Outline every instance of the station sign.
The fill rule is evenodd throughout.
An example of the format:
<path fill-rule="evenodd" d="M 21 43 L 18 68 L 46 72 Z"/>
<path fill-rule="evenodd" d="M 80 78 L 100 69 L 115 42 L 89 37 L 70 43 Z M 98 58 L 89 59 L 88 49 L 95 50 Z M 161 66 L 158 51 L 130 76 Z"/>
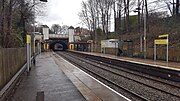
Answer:
<path fill-rule="evenodd" d="M 161 38 L 168 37 L 168 34 L 163 34 L 165 35 L 160 35 L 157 37 Z"/>
<path fill-rule="evenodd" d="M 26 43 L 29 44 L 31 43 L 31 36 L 30 35 L 26 35 Z"/>
<path fill-rule="evenodd" d="M 153 43 L 163 45 L 164 44 L 168 44 L 168 40 L 166 39 L 158 39 L 153 41 L 155 42 Z"/>
<path fill-rule="evenodd" d="M 166 56 L 166 60 L 168 63 L 169 53 L 169 49 L 168 51 L 169 47 L 169 35 L 167 34 L 163 34 L 165 35 L 159 35 L 158 37 L 159 39 L 154 40 L 154 60 L 156 60 L 156 56 L 157 52 L 156 53 L 157 49 L 156 51 L 156 45 L 167 45 L 167 51 Z"/>

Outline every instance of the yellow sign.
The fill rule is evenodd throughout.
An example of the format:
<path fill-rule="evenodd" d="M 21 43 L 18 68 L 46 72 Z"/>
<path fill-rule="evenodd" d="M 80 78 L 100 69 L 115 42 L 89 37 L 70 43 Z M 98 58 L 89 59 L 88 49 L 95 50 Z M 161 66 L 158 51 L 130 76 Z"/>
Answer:
<path fill-rule="evenodd" d="M 168 40 L 166 39 L 157 39 L 159 40 L 154 40 L 154 43 L 157 44 L 168 44 Z"/>
<path fill-rule="evenodd" d="M 158 36 L 159 38 L 168 37 L 168 34 L 163 34 L 165 35 L 160 35 Z"/>
<path fill-rule="evenodd" d="M 26 42 L 27 44 L 31 43 L 31 36 L 30 35 L 26 35 Z"/>

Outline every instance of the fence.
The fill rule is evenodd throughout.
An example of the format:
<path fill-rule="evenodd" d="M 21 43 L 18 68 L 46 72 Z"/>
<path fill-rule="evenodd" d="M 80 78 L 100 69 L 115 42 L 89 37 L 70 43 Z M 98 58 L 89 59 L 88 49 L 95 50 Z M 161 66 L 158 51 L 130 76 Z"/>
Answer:
<path fill-rule="evenodd" d="M 178 48 L 169 48 L 169 60 L 171 61 L 180 62 L 180 49 Z M 162 47 L 164 48 L 160 47 L 162 48 L 157 48 L 157 56 L 156 56 L 158 60 L 166 60 L 166 48 Z M 154 48 L 147 48 L 147 58 L 153 59 L 154 57 Z M 134 52 L 135 55 L 136 53 L 136 56 L 141 57 L 143 57 L 143 54 L 139 52 L 139 50 L 137 47 Z"/>
<path fill-rule="evenodd" d="M 6 83 L 12 78 L 21 67 L 25 64 L 26 60 L 26 48 L 5 48 L 7 49 L 1 48 L 0 51 L 0 91 Z"/>
<path fill-rule="evenodd" d="M 169 61 L 180 62 L 180 49 L 178 48 L 169 48 Z M 166 61 L 166 48 L 157 48 L 157 60 L 162 60 Z M 142 51 L 141 53 L 139 48 L 134 48 L 133 51 L 133 57 L 138 57 L 143 58 L 143 53 Z M 147 58 L 152 59 L 154 58 L 154 48 L 147 48 L 147 55 L 146 53 L 147 57 Z M 115 55 L 115 49 L 113 48 L 106 48 L 105 51 L 106 54 L 110 54 Z M 116 52 L 118 51 L 116 48 Z M 124 49 L 123 52 L 125 52 Z"/>

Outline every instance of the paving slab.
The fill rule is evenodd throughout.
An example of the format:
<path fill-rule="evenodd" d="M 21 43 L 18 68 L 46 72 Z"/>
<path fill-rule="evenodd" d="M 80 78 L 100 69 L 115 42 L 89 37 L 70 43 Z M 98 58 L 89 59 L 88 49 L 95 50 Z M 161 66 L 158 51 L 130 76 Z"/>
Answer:
<path fill-rule="evenodd" d="M 52 59 L 52 54 L 51 52 L 48 52 L 40 54 L 36 59 L 37 61 L 35 68 L 33 66 L 29 76 L 24 76 L 23 79 L 20 84 L 17 88 L 14 94 L 10 100 L 11 101 L 36 101 L 37 94 L 41 96 L 38 98 L 40 98 L 44 96 L 44 100 L 47 101 L 86 101 L 86 100 L 76 87 L 71 81 L 64 73 L 55 62 L 53 58 Z"/>

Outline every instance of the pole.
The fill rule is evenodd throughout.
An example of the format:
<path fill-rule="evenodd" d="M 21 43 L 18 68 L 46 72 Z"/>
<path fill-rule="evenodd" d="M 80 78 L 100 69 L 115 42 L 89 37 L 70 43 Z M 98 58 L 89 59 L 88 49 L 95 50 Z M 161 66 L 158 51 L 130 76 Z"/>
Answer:
<path fill-rule="evenodd" d="M 144 59 L 146 59 L 146 31 L 147 29 L 146 29 L 146 14 L 147 12 L 146 12 L 146 9 L 144 10 Z M 146 8 L 146 7 L 145 7 Z"/>
<path fill-rule="evenodd" d="M 33 0 L 33 6 L 34 4 L 33 10 L 34 14 L 33 23 L 33 33 L 31 35 L 32 41 L 32 45 L 30 45 L 30 59 L 31 59 L 31 51 L 33 51 L 32 57 L 33 55 L 33 61 L 35 65 L 35 0 Z M 31 50 L 31 49 L 33 45 L 33 50 Z M 31 62 L 30 65 L 31 67 Z M 31 61 L 31 60 L 30 60 L 30 61 Z"/>
<path fill-rule="evenodd" d="M 33 40 L 33 56 L 35 59 L 34 55 L 35 57 L 35 0 L 33 0 L 34 10 L 33 8 L 34 13 L 33 26 L 33 37 L 34 35 Z"/>
<path fill-rule="evenodd" d="M 106 48 L 104 46 L 104 54 L 106 54 Z"/>
<path fill-rule="evenodd" d="M 141 32 L 140 25 L 140 0 L 138 0 L 137 8 L 135 9 L 138 10 L 134 12 L 138 12 L 138 34 L 142 33 Z M 142 35 L 140 35 L 140 52 L 142 52 Z"/>
<path fill-rule="evenodd" d="M 154 42 L 154 61 L 156 61 L 156 44 Z"/>
<path fill-rule="evenodd" d="M 27 71 L 29 72 L 30 69 L 28 68 L 30 68 L 29 63 L 29 45 L 28 42 L 26 47 L 27 47 L 26 51 L 27 49 Z"/>
<path fill-rule="evenodd" d="M 138 33 L 140 33 L 140 0 L 138 0 L 138 9 L 137 7 L 138 13 Z"/>
<path fill-rule="evenodd" d="M 167 36 L 167 59 L 166 59 L 168 63 L 168 59 L 169 57 L 168 55 L 169 51 L 168 53 L 169 43 L 169 36 Z"/>
<path fill-rule="evenodd" d="M 97 36 L 96 23 L 96 16 L 95 18 L 95 53 L 97 50 Z"/>
<path fill-rule="evenodd" d="M 143 44 L 142 35 L 140 35 L 140 52 L 143 52 L 143 47 L 142 49 L 143 45 L 142 42 Z"/>
<path fill-rule="evenodd" d="M 116 52 L 116 41 L 115 44 L 115 57 L 117 55 Z"/>
<path fill-rule="evenodd" d="M 29 73 L 31 65 L 31 59 L 30 61 L 31 57 L 31 50 L 30 52 L 31 45 L 30 47 L 31 43 L 30 45 L 31 41 L 31 39 L 30 35 L 26 35 L 26 41 L 27 47 L 26 45 L 27 49 L 26 52 L 27 50 L 26 54 L 27 52 L 27 70 Z"/>
<path fill-rule="evenodd" d="M 94 52 L 94 41 L 92 44 L 92 52 Z"/>
<path fill-rule="evenodd" d="M 29 45 L 29 62 L 30 64 L 29 65 L 31 69 L 31 50 L 32 52 L 31 47 L 31 42 Z"/>

